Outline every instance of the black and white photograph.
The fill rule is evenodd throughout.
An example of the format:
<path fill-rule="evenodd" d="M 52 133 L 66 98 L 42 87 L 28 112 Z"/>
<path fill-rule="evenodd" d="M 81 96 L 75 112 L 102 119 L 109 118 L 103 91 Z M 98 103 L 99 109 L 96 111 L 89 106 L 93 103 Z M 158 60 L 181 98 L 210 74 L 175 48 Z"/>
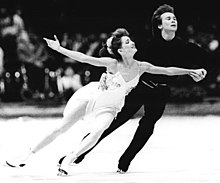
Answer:
<path fill-rule="evenodd" d="M 220 182 L 220 67 L 220 14 L 218 3 L 210 1 L 175 1 L 171 0 L 147 1 L 95 1 L 61 0 L 0 0 L 0 160 L 1 182 L 8 183 L 117 183 L 215 183 Z"/>

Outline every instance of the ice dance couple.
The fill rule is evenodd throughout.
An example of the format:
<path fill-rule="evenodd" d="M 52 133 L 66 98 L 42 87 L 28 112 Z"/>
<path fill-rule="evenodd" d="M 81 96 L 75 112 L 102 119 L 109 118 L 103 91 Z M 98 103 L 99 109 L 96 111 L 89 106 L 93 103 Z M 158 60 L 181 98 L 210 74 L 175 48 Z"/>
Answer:
<path fill-rule="evenodd" d="M 33 147 L 23 160 L 6 160 L 7 165 L 13 167 L 20 167 L 25 166 L 29 158 L 54 140 L 73 126 L 79 120 L 84 119 L 94 121 L 90 129 L 89 133 L 85 135 L 78 147 L 71 152 L 60 159 L 60 166 L 58 170 L 58 176 L 67 176 L 70 168 L 73 163 L 80 163 L 87 154 L 105 137 L 127 121 L 144 105 L 145 111 L 144 116 L 140 119 L 139 124 L 131 143 L 119 160 L 118 169 L 118 173 L 125 173 L 134 157 L 143 147 L 153 133 L 154 125 L 162 116 L 169 94 L 169 84 L 177 79 L 177 76 L 184 76 L 198 82 L 205 78 L 209 68 L 203 62 L 195 68 L 195 64 L 188 60 L 192 55 L 187 55 L 191 49 L 200 50 L 200 48 L 188 45 L 174 36 L 177 29 L 177 21 L 172 7 L 168 5 L 163 5 L 158 8 L 153 15 L 152 21 L 154 26 L 157 23 L 156 29 L 160 31 L 159 38 L 155 35 L 155 39 L 149 47 L 143 47 L 143 52 L 147 55 L 138 55 L 137 49 L 134 42 L 131 39 L 128 31 L 123 28 L 116 29 L 107 40 L 106 43 L 100 51 L 100 57 L 98 58 L 86 55 L 80 52 L 69 50 L 61 46 L 56 36 L 52 39 L 44 38 L 50 48 L 60 53 L 77 61 L 90 64 L 99 67 L 105 67 L 106 71 L 97 82 L 91 82 L 77 91 L 68 101 L 63 113 L 62 123 Z M 184 65 L 183 61 L 187 61 L 188 65 Z M 201 54 L 201 51 L 195 53 Z M 177 58 L 175 54 L 179 54 Z"/>

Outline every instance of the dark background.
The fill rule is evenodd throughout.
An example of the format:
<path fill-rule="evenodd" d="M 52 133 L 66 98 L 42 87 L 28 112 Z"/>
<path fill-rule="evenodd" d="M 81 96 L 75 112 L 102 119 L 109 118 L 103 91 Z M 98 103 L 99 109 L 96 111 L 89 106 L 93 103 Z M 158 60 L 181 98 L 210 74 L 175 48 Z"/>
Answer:
<path fill-rule="evenodd" d="M 187 24 L 192 23 L 202 29 L 208 30 L 213 23 L 219 26 L 220 20 L 220 13 L 218 3 L 214 1 L 197 1 L 189 0 L 179 1 L 163 0 L 123 1 L 115 1 L 105 0 L 101 1 L 69 0 L 1 0 L 0 6 L 9 7 L 13 12 L 13 9 L 18 8 L 22 9 L 23 15 L 22 15 L 27 25 L 31 26 L 36 31 L 40 34 L 51 34 L 61 32 L 68 30 L 74 32 L 80 32 L 84 33 L 93 32 L 108 32 L 113 30 L 117 27 L 126 27 L 131 32 L 138 33 L 144 30 L 146 25 L 150 25 L 151 16 L 154 10 L 160 5 L 166 3 L 171 5 L 175 8 L 175 12 L 178 18 L 179 24 L 179 30 Z"/>
<path fill-rule="evenodd" d="M 83 39 L 80 40 L 82 44 L 79 51 L 86 53 L 89 49 L 93 41 L 103 42 L 100 37 L 101 33 L 109 33 L 120 27 L 126 28 L 137 43 L 150 38 L 151 32 L 151 17 L 153 13 L 160 5 L 169 4 L 174 7 L 178 22 L 178 29 L 177 34 L 188 41 L 192 41 L 204 48 L 212 54 L 213 58 L 210 62 L 218 62 L 214 76 L 204 84 L 185 87 L 173 87 L 172 90 L 171 102 L 198 102 L 211 97 L 216 101 L 220 94 L 220 49 L 219 45 L 220 37 L 220 12 L 218 2 L 214 1 L 202 1 L 186 0 L 182 1 L 166 0 L 122 1 L 108 0 L 97 1 L 73 0 L 0 0 L 0 8 L 8 10 L 11 17 L 16 14 L 16 10 L 21 9 L 21 17 L 24 22 L 24 29 L 31 35 L 35 35 L 40 43 L 43 37 L 53 38 L 53 35 L 57 35 L 60 41 L 63 39 L 63 35 L 67 34 L 69 38 L 68 42 L 70 49 L 76 39 L 75 35 L 81 34 Z M 43 67 L 39 68 L 33 64 L 39 62 L 37 58 L 32 63 L 33 68 L 40 70 L 37 74 L 29 70 L 30 75 L 28 79 L 28 84 L 38 87 L 36 83 L 41 84 L 41 93 L 46 99 L 50 100 L 56 98 L 58 102 L 60 99 L 60 94 L 56 88 L 56 77 L 52 78 L 45 72 L 44 68 L 49 68 L 52 73 L 57 69 L 64 69 L 65 65 L 64 63 L 65 57 L 48 49 L 43 50 L 49 54 L 48 59 L 43 63 Z M 80 75 L 84 84 L 94 80 L 98 80 L 103 70 L 87 65 L 81 64 L 73 66 Z M 5 65 L 11 65 L 14 73 L 14 65 L 20 62 L 16 62 L 19 54 L 17 54 L 17 34 L 13 38 L 12 45 L 7 40 L 2 43 L 4 49 L 5 57 Z M 7 99 L 14 95 L 9 92 L 16 91 L 19 98 L 23 95 L 23 89 L 22 80 L 19 82 L 10 79 L 7 85 L 9 89 L 2 89 L 2 93 L 3 98 Z M 28 99 L 45 100 L 37 92 L 37 97 L 31 94 Z M 218 47 L 210 49 L 209 44 L 214 42 Z M 45 87 L 45 83 L 48 77 L 52 84 Z M 5 67 L 5 73 L 2 74 L 7 78 L 5 74 L 10 70 Z M 19 84 L 17 90 L 15 90 L 13 84 Z M 55 94 L 53 97 L 49 96 L 51 90 Z M 189 31 L 191 26 L 194 30 L 193 33 Z M 39 73 L 41 73 L 42 78 L 39 82 Z M 22 50 L 27 53 L 30 53 L 30 50 Z M 28 55 L 35 56 L 35 52 Z M 87 70 L 91 75 L 87 76 Z M 99 52 L 93 52 L 94 55 Z M 46 44 L 43 41 L 42 45 Z M 11 54 L 12 50 L 14 54 Z"/>

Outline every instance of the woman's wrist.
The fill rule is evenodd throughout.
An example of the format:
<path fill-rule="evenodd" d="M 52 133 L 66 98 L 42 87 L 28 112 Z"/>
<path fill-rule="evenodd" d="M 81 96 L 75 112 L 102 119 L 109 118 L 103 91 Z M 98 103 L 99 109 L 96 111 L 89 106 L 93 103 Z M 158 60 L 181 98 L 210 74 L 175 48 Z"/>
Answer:
<path fill-rule="evenodd" d="M 56 50 L 57 52 L 61 52 L 61 46 L 59 45 Z"/>
<path fill-rule="evenodd" d="M 190 75 L 195 71 L 192 69 L 190 69 L 188 73 L 188 75 Z"/>

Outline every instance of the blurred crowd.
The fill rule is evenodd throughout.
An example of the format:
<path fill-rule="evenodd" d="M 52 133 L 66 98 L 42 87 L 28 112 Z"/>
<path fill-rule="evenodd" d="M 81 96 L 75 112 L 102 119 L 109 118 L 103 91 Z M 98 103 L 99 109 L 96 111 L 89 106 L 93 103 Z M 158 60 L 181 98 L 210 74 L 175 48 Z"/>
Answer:
<path fill-rule="evenodd" d="M 18 9 L 12 13 L 7 12 L 7 9 L 1 7 L 0 12 L 0 92 L 1 100 L 6 102 L 13 101 L 36 100 L 43 100 L 47 99 L 52 100 L 68 100 L 71 95 L 77 90 L 92 80 L 97 80 L 103 70 L 94 67 L 87 64 L 82 64 L 78 62 L 71 61 L 66 57 L 54 52 L 49 49 L 43 39 L 29 27 L 27 28 L 22 17 L 22 12 Z M 101 47 L 103 42 L 107 37 L 107 33 L 84 35 L 80 33 L 72 34 L 65 32 L 60 36 L 61 45 L 66 48 L 83 52 L 89 55 L 98 56 L 98 52 Z"/>
<path fill-rule="evenodd" d="M 66 57 L 49 49 L 41 36 L 40 36 L 31 29 L 31 26 L 26 26 L 22 16 L 22 11 L 17 8 L 14 12 L 10 12 L 5 8 L 1 8 L 0 11 L 0 101 L 6 102 L 23 101 L 40 101 L 49 100 L 62 102 L 62 100 L 66 102 L 75 91 L 91 81 L 98 80 L 105 68 L 100 68 L 70 60 Z M 77 33 L 72 33 L 67 31 L 58 36 L 61 44 L 64 47 L 73 50 L 80 51 L 86 54 L 99 57 L 98 53 L 103 43 L 108 38 L 108 33 L 103 32 L 99 33 L 84 34 L 79 32 Z M 215 24 L 210 31 L 199 31 L 192 25 L 187 25 L 185 33 L 183 37 L 189 41 L 197 44 L 205 49 L 213 55 L 213 62 L 219 62 L 220 66 L 220 47 L 219 42 L 220 40 L 216 32 L 217 28 Z M 172 93 L 173 98 L 183 100 L 187 98 L 195 98 L 196 95 L 199 101 L 206 96 L 220 96 L 220 67 L 217 67 L 214 75 L 205 86 L 193 86 L 193 88 L 187 89 L 186 87 L 180 88 L 173 86 Z"/>

